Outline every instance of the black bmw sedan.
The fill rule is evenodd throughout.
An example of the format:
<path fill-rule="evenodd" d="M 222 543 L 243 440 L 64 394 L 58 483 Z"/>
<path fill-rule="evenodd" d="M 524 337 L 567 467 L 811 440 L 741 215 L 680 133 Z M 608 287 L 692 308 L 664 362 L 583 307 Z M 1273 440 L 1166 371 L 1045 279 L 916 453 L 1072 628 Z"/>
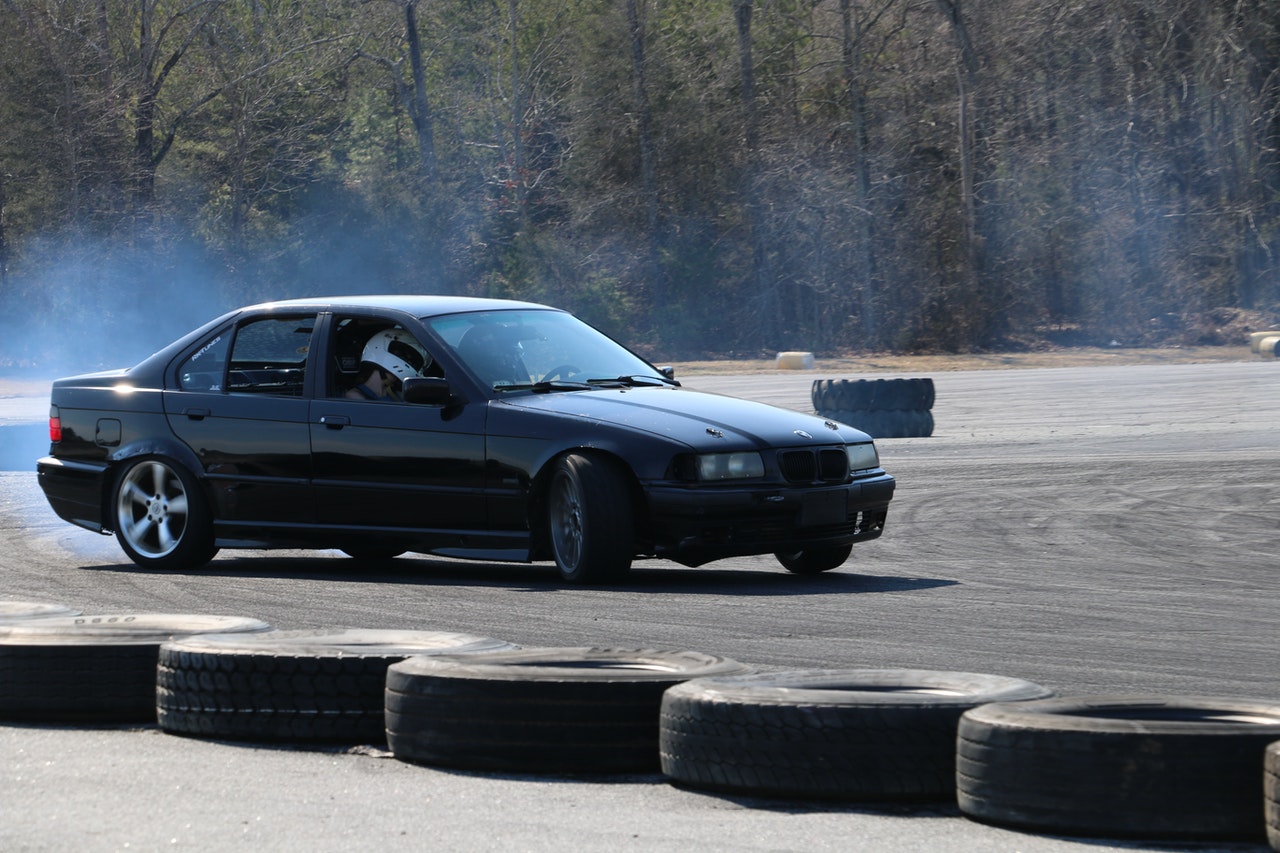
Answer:
<path fill-rule="evenodd" d="M 186 570 L 204 565 L 222 548 L 337 548 L 357 558 L 389 559 L 406 551 L 487 560 L 553 560 L 566 581 L 596 583 L 620 580 L 637 557 L 659 557 L 692 566 L 727 557 L 771 553 L 792 573 L 817 573 L 843 565 L 854 543 L 881 536 L 894 486 L 867 434 L 837 422 L 753 402 L 686 390 L 671 376 L 570 314 L 547 306 L 514 301 L 432 296 L 365 296 L 281 301 L 234 310 L 183 337 L 133 368 L 58 379 L 51 393 L 50 454 L 37 462 L 39 484 L 59 517 L 95 532 L 115 534 L 124 552 L 139 566 Z"/>

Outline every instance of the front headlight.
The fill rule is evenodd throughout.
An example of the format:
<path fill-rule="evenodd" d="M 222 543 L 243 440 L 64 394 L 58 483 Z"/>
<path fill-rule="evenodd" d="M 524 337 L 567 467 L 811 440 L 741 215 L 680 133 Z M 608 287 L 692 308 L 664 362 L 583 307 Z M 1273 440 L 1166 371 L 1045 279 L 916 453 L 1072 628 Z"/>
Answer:
<path fill-rule="evenodd" d="M 729 453 L 702 454 L 696 457 L 697 475 L 699 480 L 706 481 L 734 479 L 755 478 L 764 476 L 764 466 L 762 456 L 757 452 L 735 452 Z"/>
<path fill-rule="evenodd" d="M 878 453 L 873 443 L 847 445 L 846 450 L 850 471 L 855 471 L 875 468 L 879 467 Z"/>

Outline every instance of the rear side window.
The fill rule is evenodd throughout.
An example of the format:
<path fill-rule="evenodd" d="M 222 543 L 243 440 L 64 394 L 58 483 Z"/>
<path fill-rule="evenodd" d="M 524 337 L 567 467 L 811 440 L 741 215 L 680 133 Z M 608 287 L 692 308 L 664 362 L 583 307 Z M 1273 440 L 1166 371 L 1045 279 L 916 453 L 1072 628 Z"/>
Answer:
<path fill-rule="evenodd" d="M 253 321 L 240 327 L 233 343 L 228 368 L 227 391 L 233 393 L 249 393 L 288 396 L 301 396 L 315 322 L 314 316 L 297 318 L 267 319 Z"/>
<path fill-rule="evenodd" d="M 297 396 L 302 396 L 315 316 L 288 318 L 270 318 L 251 321 L 234 330 L 225 330 L 200 347 L 179 369 L 179 382 L 182 390 Z"/>
<path fill-rule="evenodd" d="M 227 357 L 231 340 L 231 329 L 224 329 L 195 351 L 179 368 L 178 375 L 180 388 L 186 391 L 219 392 L 223 390 Z"/>

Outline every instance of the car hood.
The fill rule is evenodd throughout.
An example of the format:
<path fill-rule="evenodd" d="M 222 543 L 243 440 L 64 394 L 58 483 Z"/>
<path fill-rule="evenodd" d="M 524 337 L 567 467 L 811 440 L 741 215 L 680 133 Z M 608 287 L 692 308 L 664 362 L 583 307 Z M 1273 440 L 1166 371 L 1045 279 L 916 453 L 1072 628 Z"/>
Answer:
<path fill-rule="evenodd" d="M 505 398 L 502 402 L 516 407 L 618 425 L 671 439 L 698 448 L 774 447 L 848 443 L 872 440 L 866 433 L 819 417 L 738 398 L 677 388 L 630 388 L 527 394 Z"/>

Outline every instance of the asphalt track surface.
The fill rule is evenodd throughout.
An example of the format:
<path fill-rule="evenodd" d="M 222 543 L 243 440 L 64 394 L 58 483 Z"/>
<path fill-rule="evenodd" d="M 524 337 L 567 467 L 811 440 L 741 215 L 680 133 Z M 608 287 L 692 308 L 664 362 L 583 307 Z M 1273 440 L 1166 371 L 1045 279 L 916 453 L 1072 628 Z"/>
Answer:
<path fill-rule="evenodd" d="M 1230 696 L 1280 702 L 1277 555 L 1280 550 L 1280 364 L 1244 363 L 936 372 L 935 434 L 930 438 L 881 440 L 882 461 L 900 482 L 884 538 L 857 547 L 849 564 L 816 578 L 788 575 L 770 558 L 730 560 L 693 570 L 661 562 L 639 562 L 628 585 L 602 589 L 565 588 L 549 565 L 513 566 L 406 557 L 374 570 L 334 553 L 226 552 L 200 573 L 155 573 L 134 568 L 111 540 L 65 525 L 49 512 L 30 471 L 0 473 L 0 600 L 57 602 L 89 612 L 206 613 L 257 617 L 281 628 L 389 628 L 467 632 L 532 645 L 688 649 L 730 657 L 765 669 L 901 667 L 990 673 L 1030 679 L 1066 695 Z M 401 763 L 376 744 L 352 749 L 274 747 L 173 736 L 152 728 L 0 724 L 0 850 L 449 850 L 1034 851 L 1265 851 L 1266 845 L 1076 839 L 996 828 L 969 821 L 951 805 L 839 805 L 716 795 L 675 788 L 660 776 L 550 777 L 447 771 Z M 685 384 L 808 411 L 813 378 L 870 378 L 779 372 L 764 376 L 692 375 Z M 47 400 L 0 400 L 0 424 L 40 420 Z"/>

